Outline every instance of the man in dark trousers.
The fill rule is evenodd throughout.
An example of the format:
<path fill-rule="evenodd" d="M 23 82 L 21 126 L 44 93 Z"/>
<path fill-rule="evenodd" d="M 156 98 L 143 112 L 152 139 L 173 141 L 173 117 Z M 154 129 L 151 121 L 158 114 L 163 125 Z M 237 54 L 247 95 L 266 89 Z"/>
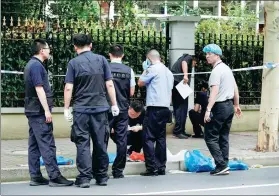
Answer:
<path fill-rule="evenodd" d="M 197 92 L 195 102 L 194 109 L 190 110 L 189 113 L 189 117 L 192 123 L 193 127 L 193 131 L 195 135 L 191 136 L 194 138 L 203 138 L 203 134 L 201 126 L 204 126 L 204 116 L 208 102 L 208 94 L 207 96 L 208 83 L 204 81 L 203 80 L 200 86 L 201 86 L 201 91 L 199 92 Z"/>
<path fill-rule="evenodd" d="M 119 111 L 116 100 L 114 85 L 113 84 L 111 72 L 107 60 L 103 56 L 95 54 L 91 52 L 92 46 L 92 40 L 89 35 L 81 34 L 73 35 L 73 44 L 78 56 L 69 61 L 65 81 L 64 100 L 65 104 L 64 109 L 64 116 L 67 121 L 73 121 L 71 136 L 71 140 L 76 144 L 77 150 L 77 156 L 76 160 L 79 173 L 74 184 L 82 188 L 89 188 L 93 172 L 95 176 L 96 184 L 102 186 L 107 186 L 108 175 L 107 173 L 109 162 L 107 151 L 107 142 L 109 138 L 109 127 L 107 113 L 109 109 L 109 105 L 107 101 L 106 92 L 108 92 L 112 104 L 111 109 L 114 116 L 118 115 Z M 73 92 L 73 117 L 69 108 L 72 95 Z M 92 157 L 91 159 L 90 144 L 90 138 L 92 138 L 93 144 L 93 150 Z"/>
<path fill-rule="evenodd" d="M 28 161 L 29 171 L 31 178 L 30 186 L 46 185 L 55 186 L 69 186 L 73 185 L 73 181 L 68 180 L 62 176 L 58 167 L 56 157 L 56 148 L 53 133 L 53 127 L 51 111 L 53 104 L 53 94 L 50 87 L 47 72 L 44 66 L 43 62 L 49 58 L 50 49 L 45 40 L 37 39 L 32 43 L 32 54 L 34 55 L 27 64 L 24 71 L 25 93 L 25 114 L 28 119 L 29 127 L 28 156 Z M 50 181 L 44 178 L 40 170 L 40 155 L 43 158 Z"/>
<path fill-rule="evenodd" d="M 215 44 L 209 44 L 203 48 L 203 52 L 205 52 L 207 61 L 213 68 L 208 82 L 210 89 L 210 96 L 204 118 L 205 128 L 205 141 L 208 147 L 210 152 L 214 159 L 216 166 L 215 170 L 210 172 L 211 175 L 220 175 L 229 174 L 228 159 L 229 161 L 229 134 L 233 117 L 235 112 L 237 117 L 241 117 L 241 110 L 239 106 L 239 94 L 237 85 L 231 69 L 221 60 L 222 52 L 221 48 Z"/>
<path fill-rule="evenodd" d="M 138 81 L 138 87 L 146 86 L 146 104 L 147 108 L 143 124 L 143 148 L 145 160 L 146 171 L 140 174 L 143 176 L 150 176 L 165 175 L 165 171 L 167 158 L 166 153 L 166 125 L 169 119 L 170 115 L 170 110 L 169 110 L 171 99 L 171 94 L 174 80 L 173 75 L 170 71 L 165 65 L 161 63 L 160 59 L 160 55 L 158 51 L 153 49 L 148 52 L 146 61 L 143 63 L 143 67 L 147 68 L 140 77 Z M 156 147 L 154 149 L 154 142 Z"/>
<path fill-rule="evenodd" d="M 183 54 L 175 63 L 172 67 L 171 70 L 173 74 L 181 74 L 179 75 L 174 75 L 174 86 L 172 92 L 172 99 L 173 109 L 175 120 L 175 126 L 173 132 L 173 136 L 174 136 L 180 139 L 185 139 L 189 138 L 185 131 L 186 120 L 188 111 L 188 97 L 184 100 L 183 98 L 178 91 L 175 86 L 183 80 L 184 84 L 188 83 L 189 85 L 190 83 L 188 73 L 191 73 L 192 67 L 196 66 L 196 62 L 197 62 L 196 58 L 188 54 Z"/>
<path fill-rule="evenodd" d="M 112 174 L 114 178 L 124 178 L 123 171 L 126 164 L 127 140 L 127 131 L 129 118 L 128 113 L 130 96 L 134 96 L 135 86 L 135 78 L 133 70 L 127 66 L 122 63 L 122 59 L 124 56 L 124 48 L 120 45 L 114 45 L 110 47 L 109 54 L 111 62 L 109 65 L 113 76 L 113 80 L 116 92 L 116 97 L 120 112 L 118 116 L 114 117 L 109 111 L 109 122 L 110 130 L 114 129 L 115 141 L 117 148 L 117 153 L 112 168 Z"/>
<path fill-rule="evenodd" d="M 145 110 L 143 105 L 138 101 L 134 101 L 130 104 L 128 112 L 129 118 L 128 132 L 127 135 L 127 143 L 128 147 L 130 145 L 129 149 L 127 151 L 127 155 L 131 155 L 131 154 L 133 151 L 139 153 L 141 152 L 142 147 L 143 125 L 142 127 L 145 114 Z M 112 129 L 111 132 L 111 138 L 115 143 L 115 138 L 114 129 Z"/>

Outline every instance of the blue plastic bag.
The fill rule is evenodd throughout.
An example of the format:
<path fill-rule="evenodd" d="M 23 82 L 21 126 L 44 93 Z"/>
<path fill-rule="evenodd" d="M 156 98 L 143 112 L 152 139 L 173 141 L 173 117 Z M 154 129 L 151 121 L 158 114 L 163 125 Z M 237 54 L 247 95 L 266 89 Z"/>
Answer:
<path fill-rule="evenodd" d="M 234 161 L 229 161 L 229 167 L 231 171 L 240 170 L 248 170 L 248 165 L 239 160 L 232 160 Z"/>
<path fill-rule="evenodd" d="M 108 153 L 109 159 L 109 163 L 113 163 L 116 157 L 116 154 L 110 153 Z"/>
<path fill-rule="evenodd" d="M 207 157 L 201 153 L 201 152 L 197 150 L 193 150 L 193 152 L 187 151 L 186 153 L 185 151 L 184 160 L 185 166 L 189 172 L 205 172 L 212 171 L 214 168 L 214 166 L 211 158 Z"/>
<path fill-rule="evenodd" d="M 62 156 L 58 156 L 56 157 L 57 161 L 57 164 L 60 165 L 73 165 L 74 162 L 73 159 L 65 158 Z M 43 166 L 45 165 L 43 160 L 41 156 L 40 158 L 40 165 Z"/>

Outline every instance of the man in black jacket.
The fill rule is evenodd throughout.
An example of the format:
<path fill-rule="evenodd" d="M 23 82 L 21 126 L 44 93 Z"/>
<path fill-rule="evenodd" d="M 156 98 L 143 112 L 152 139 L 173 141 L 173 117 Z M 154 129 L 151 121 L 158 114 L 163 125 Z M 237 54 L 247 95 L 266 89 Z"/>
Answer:
<path fill-rule="evenodd" d="M 194 138 L 203 138 L 203 134 L 201 126 L 204 126 L 204 117 L 208 103 L 208 95 L 207 91 L 208 87 L 208 83 L 204 81 L 200 84 L 201 90 L 200 92 L 197 92 L 195 102 L 194 109 L 190 110 L 189 113 L 189 117 L 192 123 L 193 127 L 193 131 L 195 135 L 191 136 Z"/>
<path fill-rule="evenodd" d="M 105 57 L 91 52 L 92 44 L 92 38 L 88 35 L 82 34 L 78 34 L 73 37 L 74 47 L 79 56 L 69 60 L 65 81 L 64 99 L 65 103 L 64 110 L 64 116 L 67 121 L 73 121 L 71 140 L 76 144 L 77 150 L 77 167 L 79 174 L 76 178 L 75 186 L 76 185 L 82 188 L 90 188 L 90 181 L 93 177 L 92 172 L 94 173 L 97 185 L 103 186 L 107 186 L 108 174 L 107 174 L 109 162 L 107 151 L 107 142 L 109 138 L 109 126 L 107 113 L 110 108 L 107 99 L 106 93 L 108 93 L 111 101 L 111 111 L 114 116 L 118 116 L 119 112 L 116 100 L 114 84 L 113 84 L 111 71 L 108 63 Z M 73 107 L 74 115 L 73 117 L 69 109 L 72 94 L 73 92 Z M 92 138 L 93 144 L 93 148 L 92 159 L 90 155 L 90 138 Z"/>
<path fill-rule="evenodd" d="M 30 186 L 48 185 L 53 186 L 69 186 L 73 185 L 73 181 L 69 181 L 62 176 L 58 167 L 56 157 L 56 148 L 53 133 L 53 128 L 51 111 L 53 106 L 53 94 L 50 87 L 47 72 L 43 63 L 49 57 L 50 49 L 46 41 L 41 39 L 36 39 L 32 45 L 32 50 L 33 56 L 27 64 L 24 71 L 25 93 L 25 114 L 28 119 L 29 127 L 28 157 L 29 172 L 31 177 Z M 50 182 L 42 176 L 40 169 L 40 155 L 43 158 L 48 175 L 50 179 Z"/>
<path fill-rule="evenodd" d="M 116 143 L 117 148 L 117 152 L 115 160 L 112 167 L 112 173 L 114 178 L 124 178 L 123 171 L 126 164 L 127 140 L 127 133 L 129 117 L 128 115 L 129 103 L 130 96 L 134 96 L 135 86 L 135 78 L 133 70 L 127 66 L 122 63 L 122 59 L 124 56 L 124 48 L 120 45 L 114 45 L 110 47 L 109 54 L 111 62 L 110 67 L 113 77 L 114 86 L 115 86 L 117 102 L 119 107 L 120 112 L 118 116 L 114 117 L 109 111 L 109 122 L 110 130 L 114 129 L 115 138 L 114 142 Z"/>
<path fill-rule="evenodd" d="M 143 106 L 143 104 L 138 101 L 134 101 L 130 104 L 128 112 L 129 118 L 128 132 L 127 135 L 127 143 L 128 147 L 130 145 L 129 149 L 127 151 L 127 155 L 130 155 L 133 151 L 139 153 L 141 152 L 142 146 L 143 127 L 142 127 L 145 114 L 145 110 Z M 115 141 L 115 136 L 113 128 L 111 131 L 111 135 L 110 135 L 112 140 Z"/>

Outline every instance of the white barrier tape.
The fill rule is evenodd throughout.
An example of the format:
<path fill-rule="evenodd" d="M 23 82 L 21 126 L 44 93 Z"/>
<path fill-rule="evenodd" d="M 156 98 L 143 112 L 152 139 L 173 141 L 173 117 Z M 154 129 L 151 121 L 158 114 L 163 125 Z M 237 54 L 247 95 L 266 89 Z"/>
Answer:
<path fill-rule="evenodd" d="M 232 70 L 233 72 L 244 71 L 257 70 L 267 68 L 271 69 L 272 68 L 279 67 L 279 63 L 266 63 L 262 66 L 258 66 L 243 68 L 234 69 Z M 1 70 L 1 73 L 16 74 L 24 74 L 24 72 L 12 71 L 5 70 Z M 209 74 L 212 72 L 196 72 L 194 73 L 188 73 L 188 75 L 192 75 L 205 74 Z M 65 75 L 53 75 L 53 77 L 65 77 Z M 136 74 L 135 77 L 140 77 L 141 75 Z M 180 74 L 172 74 L 175 75 L 185 75 L 182 73 Z"/>
<path fill-rule="evenodd" d="M 24 72 L 12 71 L 5 70 L 1 70 L 1 73 L 16 74 L 24 74 Z"/>

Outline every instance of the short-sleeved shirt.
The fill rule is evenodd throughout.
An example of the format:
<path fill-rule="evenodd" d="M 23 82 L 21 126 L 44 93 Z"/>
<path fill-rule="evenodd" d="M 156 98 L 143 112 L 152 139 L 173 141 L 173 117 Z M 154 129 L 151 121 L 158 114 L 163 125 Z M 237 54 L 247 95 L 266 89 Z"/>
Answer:
<path fill-rule="evenodd" d="M 75 61 L 71 61 L 68 63 L 67 71 L 65 79 L 65 83 L 69 83 L 74 84 L 74 81 L 77 76 L 78 73 L 75 73 L 74 66 L 76 66 L 72 63 L 78 64 L 81 63 L 84 59 L 88 59 L 88 58 L 93 61 L 92 62 L 91 65 L 94 66 L 94 59 L 92 58 L 91 51 L 86 51 L 81 53 L 78 55 L 82 58 L 75 59 Z M 109 106 L 94 106 L 96 107 L 88 108 L 79 108 L 75 109 L 75 112 L 86 113 L 94 113 L 103 112 L 109 110 Z M 103 61 L 103 65 L 104 77 L 105 81 L 104 82 L 112 79 L 113 78 L 111 72 L 108 62 L 105 57 L 101 56 L 101 57 Z M 95 55 L 97 54 L 92 54 Z"/>
<path fill-rule="evenodd" d="M 29 86 L 35 87 L 39 86 L 43 86 L 45 93 L 51 93 L 51 91 L 50 84 L 49 84 L 47 72 L 43 64 L 38 58 L 34 57 L 32 57 L 31 60 L 35 60 L 34 63 L 30 64 L 30 74 L 28 77 L 30 78 L 25 82 L 29 82 Z M 39 113 L 33 112 L 31 113 L 25 112 L 26 116 L 31 116 L 44 115 L 44 113 Z M 51 106 L 49 109 L 50 109 L 51 112 Z"/>
<path fill-rule="evenodd" d="M 174 64 L 171 69 L 171 71 L 173 74 L 181 74 L 183 75 L 176 75 L 174 76 L 174 80 L 177 82 L 180 82 L 182 79 L 183 81 L 184 75 L 181 73 L 184 73 L 182 67 L 182 61 L 186 61 L 187 63 L 188 69 L 188 73 L 191 73 L 192 69 L 192 61 L 193 59 L 191 55 L 185 54 L 181 56 Z M 188 77 L 189 79 L 189 81 L 191 77 Z M 190 83 L 190 81 L 188 82 Z"/>
<path fill-rule="evenodd" d="M 148 68 L 140 77 L 140 80 L 144 82 L 146 86 L 147 91 L 146 94 L 146 106 L 166 107 L 170 107 L 172 89 L 173 87 L 174 79 L 173 75 L 169 69 L 163 64 L 162 63 L 158 63 L 150 66 Z"/>
<path fill-rule="evenodd" d="M 143 110 L 138 118 L 135 118 L 133 119 L 129 117 L 129 125 L 130 127 L 138 125 L 143 125 L 143 122 L 145 114 L 145 110 Z"/>
<path fill-rule="evenodd" d="M 210 89 L 215 85 L 219 86 L 219 91 L 216 98 L 216 102 L 222 102 L 234 98 L 234 88 L 235 80 L 231 69 L 225 64 L 221 61 L 217 62 L 210 75 L 209 81 L 209 85 Z"/>
<path fill-rule="evenodd" d="M 196 95 L 195 104 L 199 104 L 201 107 L 201 111 L 203 114 L 206 110 L 206 108 L 208 104 L 208 97 L 207 92 L 198 92 Z"/>

